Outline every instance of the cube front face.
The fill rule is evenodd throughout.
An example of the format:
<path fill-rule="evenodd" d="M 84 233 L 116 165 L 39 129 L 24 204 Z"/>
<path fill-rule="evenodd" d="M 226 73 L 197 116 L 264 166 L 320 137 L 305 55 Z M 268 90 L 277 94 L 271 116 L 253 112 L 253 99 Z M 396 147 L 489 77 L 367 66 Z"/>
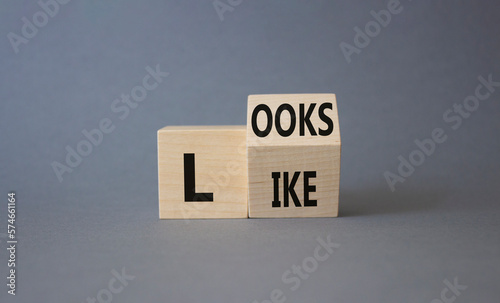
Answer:
<path fill-rule="evenodd" d="M 249 147 L 248 151 L 249 159 L 249 216 L 254 218 L 275 217 L 336 217 L 338 213 L 340 152 L 340 144 L 330 146 L 292 146 L 270 147 Z"/>
<path fill-rule="evenodd" d="M 247 131 L 249 214 L 250 218 L 295 217 L 338 217 L 338 205 L 341 145 L 335 94 L 309 94 L 307 95 L 263 95 L 249 96 Z"/>
<path fill-rule="evenodd" d="M 246 126 L 197 126 L 195 127 L 166 127 L 158 131 L 158 162 L 159 184 L 159 211 L 161 219 L 229 218 L 248 218 L 247 198 L 247 158 L 245 146 L 246 136 Z"/>

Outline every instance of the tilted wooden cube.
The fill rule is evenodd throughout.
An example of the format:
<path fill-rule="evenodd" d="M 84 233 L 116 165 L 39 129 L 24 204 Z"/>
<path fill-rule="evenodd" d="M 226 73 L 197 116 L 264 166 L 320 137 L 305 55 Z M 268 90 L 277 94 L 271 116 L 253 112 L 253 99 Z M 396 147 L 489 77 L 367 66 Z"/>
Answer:
<path fill-rule="evenodd" d="M 247 131 L 249 218 L 280 217 L 338 217 L 338 206 L 341 144 L 336 99 L 334 94 L 289 94 L 287 95 L 249 95 L 248 102 Z"/>
<path fill-rule="evenodd" d="M 158 131 L 158 165 L 159 187 L 159 214 L 162 219 L 220 218 L 248 218 L 247 197 L 247 166 L 246 143 L 246 126 L 172 126 L 163 128 Z"/>

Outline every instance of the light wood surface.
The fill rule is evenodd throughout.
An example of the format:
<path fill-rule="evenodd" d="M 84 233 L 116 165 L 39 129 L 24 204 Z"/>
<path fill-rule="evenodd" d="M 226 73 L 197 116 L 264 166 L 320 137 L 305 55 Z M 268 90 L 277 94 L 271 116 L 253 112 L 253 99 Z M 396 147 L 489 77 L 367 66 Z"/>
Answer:
<path fill-rule="evenodd" d="M 170 126 L 158 130 L 158 164 L 159 186 L 159 210 L 160 218 L 165 219 L 224 218 L 248 218 L 247 203 L 247 168 L 246 139 L 246 126 Z M 196 193 L 211 193 L 214 201 L 192 202 L 185 202 L 185 171 L 184 154 L 194 154 Z"/>
<path fill-rule="evenodd" d="M 248 146 L 258 146 L 263 145 L 267 146 L 298 145 L 322 145 L 341 144 L 340 133 L 338 120 L 336 98 L 335 94 L 278 94 L 274 95 L 249 95 L 248 100 L 247 123 L 247 142 Z M 275 114 L 278 107 L 285 103 L 291 104 L 296 114 L 296 124 L 294 132 L 288 137 L 281 137 L 276 130 L 275 123 Z M 272 130 L 268 136 L 264 137 L 259 137 L 254 134 L 251 123 L 254 108 L 260 104 L 266 104 L 270 109 L 273 116 Z M 301 103 L 305 105 L 304 107 L 306 114 L 310 103 L 317 103 L 311 114 L 310 119 L 312 125 L 317 134 L 316 136 L 309 135 L 309 131 L 306 125 L 304 129 L 304 136 L 300 136 L 300 122 L 299 116 Z M 324 114 L 331 118 L 334 125 L 332 133 L 327 136 L 320 136 L 317 129 L 327 129 L 326 123 L 321 120 L 319 116 L 319 107 L 325 103 L 332 103 L 332 109 L 324 109 Z M 261 111 L 257 116 L 257 123 L 260 129 L 265 130 L 267 120 L 265 113 Z M 281 124 L 285 130 L 290 124 L 290 116 L 286 110 L 281 114 Z"/>
<path fill-rule="evenodd" d="M 298 95 L 250 95 L 248 101 L 248 116 L 247 127 L 249 215 L 250 218 L 281 217 L 334 217 L 338 216 L 340 164 L 341 143 L 335 94 L 300 94 Z M 271 131 L 265 137 L 261 132 L 259 137 L 252 126 L 252 117 L 254 109 L 263 103 L 269 108 L 273 118 Z M 289 112 L 291 107 L 296 115 L 294 131 L 283 136 L 278 133 L 275 119 L 277 109 L 285 103 L 288 110 L 281 113 L 281 130 L 290 130 L 291 121 Z M 268 125 L 267 114 L 262 110 L 257 116 L 258 130 L 264 131 Z M 309 108 L 312 108 L 309 118 L 310 126 L 305 123 L 301 134 L 300 104 L 304 118 Z M 329 130 L 327 135 L 319 135 L 319 130 L 328 131 L 325 114 L 331 121 L 334 128 Z M 323 120 L 318 111 L 322 103 L 330 103 L 332 106 L 323 106 Z M 308 192 L 309 206 L 305 206 L 305 192 Z M 294 185 L 293 189 L 285 192 L 285 186 Z M 276 193 L 275 184 L 278 184 L 278 199 L 276 200 Z M 279 175 L 278 183 L 273 177 L 273 173 Z M 286 173 L 289 181 L 284 181 Z M 284 207 L 287 199 L 288 206 Z M 316 104 L 313 108 L 312 103 Z"/>

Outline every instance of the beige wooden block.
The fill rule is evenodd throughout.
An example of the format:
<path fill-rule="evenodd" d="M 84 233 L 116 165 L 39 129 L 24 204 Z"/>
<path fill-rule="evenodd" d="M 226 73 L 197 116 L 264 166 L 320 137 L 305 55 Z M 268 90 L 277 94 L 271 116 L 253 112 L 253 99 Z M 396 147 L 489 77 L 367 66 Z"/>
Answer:
<path fill-rule="evenodd" d="M 158 163 L 159 185 L 159 214 L 161 219 L 224 218 L 248 218 L 247 193 L 247 165 L 246 142 L 246 126 L 171 126 L 163 128 L 158 131 Z"/>
<path fill-rule="evenodd" d="M 247 130 L 249 218 L 282 217 L 338 217 L 338 208 L 341 144 L 335 94 L 288 94 L 286 95 L 249 95 L 248 102 Z"/>

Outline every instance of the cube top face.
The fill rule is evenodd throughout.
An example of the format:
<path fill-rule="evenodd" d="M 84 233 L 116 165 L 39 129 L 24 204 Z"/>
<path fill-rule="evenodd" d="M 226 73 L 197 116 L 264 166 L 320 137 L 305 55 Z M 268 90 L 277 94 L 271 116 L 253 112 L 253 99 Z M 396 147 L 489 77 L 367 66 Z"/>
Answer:
<path fill-rule="evenodd" d="M 248 218 L 247 193 L 247 165 L 246 142 L 246 126 L 171 126 L 163 128 L 158 131 L 158 163 L 159 185 L 159 211 L 161 219 L 229 218 Z"/>
<path fill-rule="evenodd" d="M 191 125 L 189 126 L 167 126 L 159 130 L 158 129 L 158 133 L 169 132 L 181 131 L 190 132 L 204 132 L 221 131 L 225 132 L 228 131 L 235 131 L 240 132 L 238 131 L 246 130 L 246 126 L 244 125 L 219 125 L 203 126 L 199 126 Z"/>
<path fill-rule="evenodd" d="M 257 146 L 295 146 L 306 145 L 310 146 L 325 145 L 340 145 L 341 141 L 340 136 L 336 99 L 335 94 L 283 94 L 279 95 L 249 95 L 248 100 L 247 127 L 247 143 L 248 147 Z"/>

